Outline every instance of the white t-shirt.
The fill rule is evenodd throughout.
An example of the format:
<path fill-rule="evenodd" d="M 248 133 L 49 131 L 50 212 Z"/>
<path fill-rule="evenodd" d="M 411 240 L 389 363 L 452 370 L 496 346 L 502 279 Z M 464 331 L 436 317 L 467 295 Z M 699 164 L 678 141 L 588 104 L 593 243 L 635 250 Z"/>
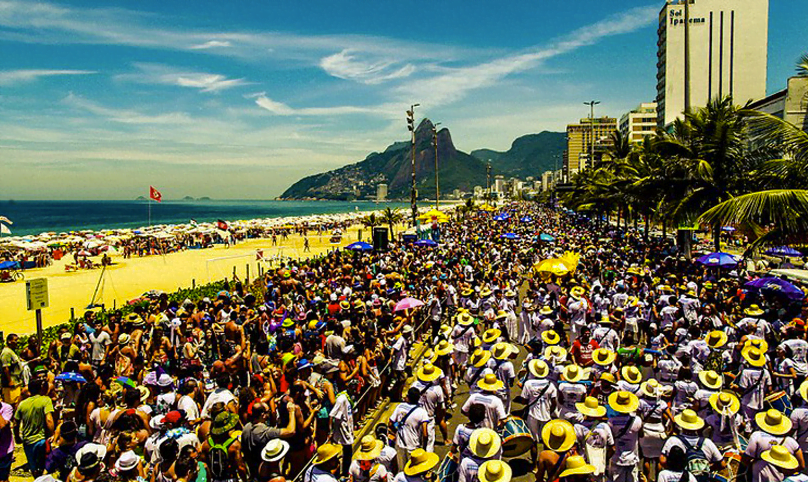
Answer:
<path fill-rule="evenodd" d="M 466 401 L 461 410 L 464 413 L 468 413 L 468 411 L 473 404 L 482 404 L 485 408 L 486 412 L 486 416 L 483 424 L 486 428 L 497 429 L 499 422 L 507 417 L 507 413 L 501 399 L 496 395 L 485 392 L 478 392 L 472 394 Z"/>
<path fill-rule="evenodd" d="M 418 407 L 413 410 L 413 405 L 406 403 L 399 403 L 390 418 L 391 424 L 401 422 L 403 419 L 403 424 L 396 433 L 396 446 L 409 451 L 413 450 L 422 446 L 421 435 L 421 425 L 428 423 L 430 419 L 427 413 L 422 407 Z"/>
<path fill-rule="evenodd" d="M 210 409 L 215 403 L 222 402 L 225 406 L 232 402 L 236 401 L 236 397 L 228 389 L 220 388 L 210 394 L 206 400 L 201 413 L 202 418 L 208 418 Z"/>
<path fill-rule="evenodd" d="M 184 411 L 186 415 L 186 419 L 190 421 L 194 421 L 200 418 L 200 413 L 199 408 L 197 404 L 191 397 L 187 395 L 182 395 L 179 399 L 177 403 L 177 408 Z"/>
<path fill-rule="evenodd" d="M 392 365 L 394 370 L 398 371 L 402 371 L 406 369 L 408 354 L 408 341 L 401 335 L 394 343 L 392 347 L 393 352 L 392 357 Z"/>
<path fill-rule="evenodd" d="M 349 398 L 346 393 L 340 392 L 336 398 L 335 403 L 330 412 L 330 416 L 332 419 L 332 439 L 335 444 L 346 445 L 353 444 L 354 440 L 353 429 L 353 409 Z"/>
<path fill-rule="evenodd" d="M 528 417 L 541 421 L 550 421 L 556 404 L 557 390 L 553 383 L 546 379 L 532 379 L 525 382 L 522 391 L 521 396 L 526 400 L 526 404 L 530 406 L 528 413 Z"/>
<path fill-rule="evenodd" d="M 741 398 L 741 405 L 754 410 L 759 410 L 763 408 L 763 403 L 765 395 L 771 385 L 771 378 L 768 370 L 760 368 L 744 368 L 742 371 L 738 380 L 738 385 L 744 394 Z"/>
<path fill-rule="evenodd" d="M 662 454 L 667 457 L 673 447 L 680 447 L 687 454 L 687 449 L 680 437 L 684 438 L 693 448 L 697 447 L 701 439 L 702 443 L 700 448 L 705 457 L 706 460 L 711 463 L 715 463 L 720 462 L 724 457 L 712 440 L 702 437 L 687 435 L 679 435 L 668 438 L 662 450 Z"/>
<path fill-rule="evenodd" d="M 434 383 L 439 383 L 439 379 L 434 382 L 429 384 L 429 387 L 421 381 L 416 381 L 411 385 L 422 393 L 419 403 L 426 411 L 430 418 L 434 418 L 436 409 L 444 400 L 444 393 L 441 387 Z"/>
<path fill-rule="evenodd" d="M 795 434 L 795 437 L 801 448 L 804 452 L 808 450 L 808 407 L 803 406 L 793 410 L 790 416 L 793 426 L 792 433 Z"/>
<path fill-rule="evenodd" d="M 678 482 L 682 481 L 682 477 L 683 473 L 667 470 L 661 470 L 657 478 L 657 482 Z M 687 482 L 697 482 L 697 480 L 692 474 L 688 474 Z"/>
<path fill-rule="evenodd" d="M 612 464 L 620 466 L 631 466 L 637 464 L 640 460 L 639 455 L 639 433 L 642 428 L 642 421 L 639 417 L 626 415 L 609 418 L 609 425 L 614 438 L 615 451 L 612 460 Z M 631 424 L 627 430 L 625 428 L 630 422 Z"/>
<path fill-rule="evenodd" d="M 762 431 L 755 431 L 750 435 L 748 445 L 744 454 L 754 460 L 752 468 L 753 475 L 752 482 L 770 482 L 783 481 L 784 477 L 781 472 L 762 459 L 761 454 L 765 451 L 770 449 L 774 445 L 783 445 L 793 456 L 799 449 L 799 445 L 794 438 L 787 436 L 775 436 Z"/>
<path fill-rule="evenodd" d="M 386 482 L 388 474 L 386 467 L 380 463 L 374 463 L 368 474 L 360 469 L 360 462 L 357 460 L 353 460 L 350 465 L 349 472 L 354 482 Z"/>

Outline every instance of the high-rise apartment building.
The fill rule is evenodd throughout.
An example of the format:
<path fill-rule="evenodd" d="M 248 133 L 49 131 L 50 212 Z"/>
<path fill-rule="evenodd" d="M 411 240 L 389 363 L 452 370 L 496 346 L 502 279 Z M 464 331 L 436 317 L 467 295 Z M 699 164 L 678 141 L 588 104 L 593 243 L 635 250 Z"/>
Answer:
<path fill-rule="evenodd" d="M 653 102 L 651 103 L 643 103 L 633 110 L 628 112 L 621 117 L 619 125 L 619 130 L 624 137 L 628 139 L 630 143 L 641 143 L 645 136 L 654 134 L 657 126 L 657 104 Z"/>
<path fill-rule="evenodd" d="M 566 129 L 567 137 L 567 148 L 564 153 L 564 171 L 566 179 L 570 180 L 573 175 L 585 169 L 593 164 L 589 159 L 593 142 L 597 145 L 597 141 L 609 139 L 613 131 L 617 130 L 617 119 L 609 117 L 592 118 L 582 118 L 578 124 L 569 124 Z"/>
<path fill-rule="evenodd" d="M 385 183 L 378 183 L 377 186 L 376 201 L 377 201 L 381 202 L 386 200 L 388 193 L 388 185 Z"/>
<path fill-rule="evenodd" d="M 750 100 L 764 98 L 766 91 L 768 28 L 768 0 L 690 0 L 689 17 L 690 108 L 703 107 L 709 99 L 731 95 L 737 104 L 744 104 Z M 685 108 L 685 0 L 668 0 L 659 14 L 657 80 L 657 126 L 664 128 L 681 115 Z"/>

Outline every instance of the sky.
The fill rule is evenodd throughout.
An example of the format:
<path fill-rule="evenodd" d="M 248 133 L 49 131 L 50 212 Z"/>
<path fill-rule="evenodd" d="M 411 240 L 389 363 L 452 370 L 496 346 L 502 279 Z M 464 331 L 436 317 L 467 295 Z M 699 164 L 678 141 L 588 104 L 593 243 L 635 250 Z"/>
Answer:
<path fill-rule="evenodd" d="M 544 130 L 563 131 L 566 124 L 589 115 L 584 100 L 601 100 L 596 115 L 616 116 L 655 98 L 656 28 L 662 0 L 503 2 L 464 0 L 390 2 L 278 1 L 62 1 L 0 0 L 0 199 L 129 199 L 148 194 L 149 184 L 159 188 L 166 199 L 207 196 L 219 199 L 272 199 L 303 176 L 343 166 L 408 136 L 404 111 L 417 102 L 416 118 L 427 117 L 450 129 L 456 147 L 467 152 L 480 148 L 507 150 L 515 137 Z M 808 30 L 804 29 L 808 1 L 770 0 L 768 93 L 783 89 L 798 57 L 808 50 Z"/>

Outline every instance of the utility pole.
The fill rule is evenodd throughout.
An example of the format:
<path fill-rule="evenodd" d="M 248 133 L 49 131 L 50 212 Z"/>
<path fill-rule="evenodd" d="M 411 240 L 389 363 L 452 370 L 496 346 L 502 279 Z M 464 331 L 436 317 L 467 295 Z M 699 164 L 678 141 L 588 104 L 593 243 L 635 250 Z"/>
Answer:
<path fill-rule="evenodd" d="M 691 77 L 690 72 L 690 11 L 689 7 L 691 0 L 684 0 L 684 85 L 684 109 L 686 113 L 690 111 L 691 101 L 690 90 L 691 92 L 690 79 Z"/>
<path fill-rule="evenodd" d="M 433 144 L 435 151 L 435 173 L 436 199 L 435 203 L 436 209 L 439 209 L 439 199 L 440 195 L 439 190 L 439 175 L 438 170 L 439 166 L 438 159 L 438 131 L 437 127 L 442 123 L 435 123 L 433 126 Z"/>
<path fill-rule="evenodd" d="M 413 104 L 407 112 L 407 118 L 408 128 L 411 133 L 411 200 L 412 220 L 413 226 L 417 226 L 417 209 L 416 200 L 417 196 L 416 189 L 415 154 L 416 131 L 414 115 L 416 106 L 417 107 L 421 104 Z"/>
<path fill-rule="evenodd" d="M 486 203 L 490 205 L 491 195 L 490 175 L 491 171 L 491 160 L 489 159 L 487 163 L 486 172 L 487 180 L 487 184 L 486 188 L 487 192 L 487 199 Z"/>
<path fill-rule="evenodd" d="M 594 123 L 594 106 L 600 104 L 600 101 L 592 100 L 588 102 L 584 102 L 584 105 L 590 106 L 590 156 L 589 161 L 590 167 L 594 165 L 594 147 L 595 143 L 594 136 L 595 132 Z M 582 170 L 580 165 L 579 167 L 579 171 Z"/>

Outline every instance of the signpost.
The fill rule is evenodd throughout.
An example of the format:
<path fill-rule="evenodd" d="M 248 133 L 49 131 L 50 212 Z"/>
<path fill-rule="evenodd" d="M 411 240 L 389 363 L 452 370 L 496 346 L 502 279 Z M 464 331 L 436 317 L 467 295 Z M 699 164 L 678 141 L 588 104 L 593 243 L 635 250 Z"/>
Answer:
<path fill-rule="evenodd" d="M 46 308 L 49 306 L 48 285 L 46 278 L 39 278 L 35 279 L 30 279 L 26 281 L 26 295 L 27 309 L 30 311 L 35 310 L 36 318 L 37 338 L 41 351 L 42 335 L 42 308 Z"/>

